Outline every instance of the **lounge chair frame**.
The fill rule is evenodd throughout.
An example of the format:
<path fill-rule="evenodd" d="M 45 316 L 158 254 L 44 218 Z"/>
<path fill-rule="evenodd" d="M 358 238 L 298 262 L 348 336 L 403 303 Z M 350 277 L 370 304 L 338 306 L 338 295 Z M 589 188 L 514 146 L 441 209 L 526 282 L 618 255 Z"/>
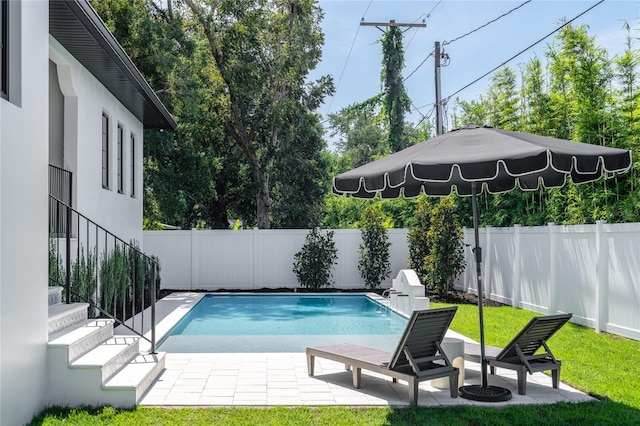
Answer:
<path fill-rule="evenodd" d="M 522 395 L 526 395 L 526 373 L 532 374 L 539 371 L 551 371 L 553 388 L 558 388 L 560 380 L 561 361 L 555 357 L 546 342 L 573 316 L 569 314 L 565 314 L 535 317 L 530 320 L 525 326 L 503 349 L 491 346 L 485 346 L 485 359 L 490 368 L 491 374 L 495 374 L 496 367 L 509 369 L 517 371 L 518 393 Z M 480 344 L 465 342 L 465 361 L 481 362 Z"/>
<path fill-rule="evenodd" d="M 308 372 L 309 376 L 314 376 L 315 357 L 327 359 L 345 364 L 345 368 L 352 371 L 352 382 L 354 387 L 359 389 L 361 385 L 361 373 L 363 369 L 392 377 L 394 384 L 399 380 L 407 381 L 408 385 L 410 404 L 417 405 L 418 399 L 418 385 L 422 381 L 445 377 L 449 377 L 450 391 L 451 398 L 456 398 L 458 394 L 457 388 L 459 371 L 452 364 L 442 349 L 440 344 L 458 307 L 447 308 L 418 311 L 414 311 L 393 354 L 376 349 L 347 343 L 306 349 Z"/>

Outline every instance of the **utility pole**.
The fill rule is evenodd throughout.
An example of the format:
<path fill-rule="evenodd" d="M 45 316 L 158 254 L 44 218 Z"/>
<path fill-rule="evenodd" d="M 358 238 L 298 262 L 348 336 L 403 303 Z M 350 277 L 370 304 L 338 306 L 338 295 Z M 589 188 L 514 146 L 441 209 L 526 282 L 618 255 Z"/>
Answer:
<path fill-rule="evenodd" d="M 404 85 L 404 79 L 401 73 L 404 66 L 404 53 L 402 47 L 403 31 L 399 27 L 412 28 L 425 28 L 427 23 L 398 23 L 391 19 L 388 23 L 384 22 L 361 22 L 360 26 L 375 26 L 385 34 L 382 39 L 384 71 L 382 77 L 385 95 L 383 100 L 389 125 L 388 144 L 391 152 L 397 152 L 409 145 L 404 133 L 405 121 L 405 112 L 410 111 L 410 101 Z M 387 29 L 380 28 L 387 27 Z"/>
<path fill-rule="evenodd" d="M 387 23 L 383 22 L 369 22 L 361 21 L 360 26 L 375 26 L 380 30 L 384 32 L 380 27 L 394 27 L 413 28 L 417 27 L 422 28 L 426 27 L 426 23 L 422 22 L 423 23 L 396 23 L 395 20 L 391 20 Z"/>
<path fill-rule="evenodd" d="M 435 88 L 436 126 L 436 135 L 442 134 L 442 112 L 441 89 L 440 75 L 441 65 L 441 53 L 440 51 L 441 45 L 439 41 L 435 41 Z"/>

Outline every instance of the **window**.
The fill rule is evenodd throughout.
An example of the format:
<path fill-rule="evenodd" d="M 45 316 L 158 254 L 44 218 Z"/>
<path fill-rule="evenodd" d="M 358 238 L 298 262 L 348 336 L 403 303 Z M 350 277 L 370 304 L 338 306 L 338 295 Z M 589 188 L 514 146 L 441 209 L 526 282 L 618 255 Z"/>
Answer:
<path fill-rule="evenodd" d="M 7 0 L 0 0 L 0 97 L 7 100 L 17 106 L 21 106 L 21 68 L 22 64 L 21 51 L 21 1 Z"/>
<path fill-rule="evenodd" d="M 130 137 L 130 196 L 135 199 L 136 195 L 135 186 L 136 182 L 136 178 L 135 174 L 136 170 L 136 139 L 134 134 L 132 133 Z"/>
<path fill-rule="evenodd" d="M 124 161 L 124 147 L 123 149 L 124 141 L 124 130 L 122 125 L 118 123 L 117 132 L 117 189 L 118 193 L 123 194 L 124 192 L 124 171 L 123 167 Z"/>
<path fill-rule="evenodd" d="M 9 69 L 8 65 L 9 61 L 9 30 L 8 25 L 9 19 L 8 12 L 8 6 L 9 0 L 1 0 L 0 3 L 0 61 L 1 65 L 0 74 L 0 93 L 3 98 L 8 98 L 8 92 L 9 86 L 8 73 Z"/>
<path fill-rule="evenodd" d="M 109 128 L 109 118 L 104 112 L 102 115 L 102 185 L 104 189 L 109 189 Z"/>

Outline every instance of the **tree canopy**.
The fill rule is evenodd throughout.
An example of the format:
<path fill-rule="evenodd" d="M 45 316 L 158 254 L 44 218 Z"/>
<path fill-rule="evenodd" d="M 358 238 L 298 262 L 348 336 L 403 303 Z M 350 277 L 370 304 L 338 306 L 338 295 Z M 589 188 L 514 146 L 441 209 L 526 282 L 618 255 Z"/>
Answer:
<path fill-rule="evenodd" d="M 383 35 L 382 91 L 326 117 L 326 132 L 317 108 L 334 89 L 330 75 L 311 81 L 308 74 L 320 61 L 324 39 L 320 26 L 323 12 L 314 0 L 95 0 L 91 3 L 173 114 L 179 126 L 175 132 L 145 131 L 144 169 L 145 183 L 144 201 L 146 226 L 177 225 L 183 228 L 202 227 L 227 229 L 234 218 L 245 227 L 275 228 L 358 227 L 365 208 L 375 203 L 396 227 L 410 227 L 414 222 L 415 200 L 355 200 L 331 195 L 331 177 L 433 136 L 434 123 L 428 119 L 415 125 L 405 119 L 410 103 L 401 75 L 404 62 L 401 32 L 390 29 Z M 558 189 L 530 192 L 518 191 L 480 197 L 481 224 L 496 226 L 588 223 L 598 221 L 627 222 L 640 221 L 640 58 L 634 24 L 624 23 L 626 42 L 623 53 L 611 58 L 585 27 L 567 25 L 550 41 L 543 56 L 531 58 L 515 70 L 507 66 L 494 73 L 486 91 L 474 99 L 456 101 L 452 121 L 455 127 L 471 122 L 512 130 L 634 150 L 634 166 L 630 173 L 584 185 L 568 185 Z M 470 200 L 455 197 L 462 226 L 471 226 Z M 336 146 L 332 153 L 327 147 L 326 138 L 331 138 Z"/>

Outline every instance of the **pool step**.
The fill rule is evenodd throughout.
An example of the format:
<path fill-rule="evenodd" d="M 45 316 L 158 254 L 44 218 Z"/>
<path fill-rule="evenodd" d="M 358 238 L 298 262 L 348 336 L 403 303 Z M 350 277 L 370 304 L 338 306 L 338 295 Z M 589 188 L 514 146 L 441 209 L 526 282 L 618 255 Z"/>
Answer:
<path fill-rule="evenodd" d="M 112 405 L 118 407 L 134 407 L 165 367 L 165 354 L 140 354 L 140 337 L 125 335 L 114 335 L 114 319 L 87 319 L 88 304 L 66 304 L 56 303 L 49 306 L 49 337 L 47 354 L 49 393 L 49 405 L 69 406 L 90 405 Z"/>

